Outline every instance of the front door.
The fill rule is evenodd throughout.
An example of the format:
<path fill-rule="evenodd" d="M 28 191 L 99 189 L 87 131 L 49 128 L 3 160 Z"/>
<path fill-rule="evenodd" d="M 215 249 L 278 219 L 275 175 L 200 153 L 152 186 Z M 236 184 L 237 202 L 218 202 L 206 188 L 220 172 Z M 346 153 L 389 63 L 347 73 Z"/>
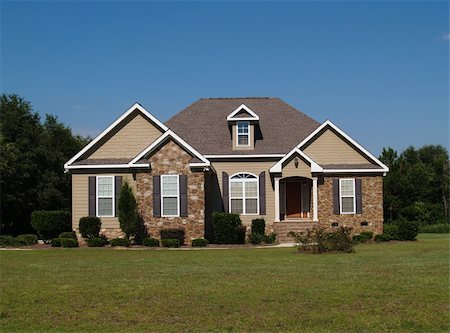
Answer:
<path fill-rule="evenodd" d="M 302 217 L 301 206 L 301 182 L 286 182 L 286 216 L 291 218 L 298 217 Z"/>

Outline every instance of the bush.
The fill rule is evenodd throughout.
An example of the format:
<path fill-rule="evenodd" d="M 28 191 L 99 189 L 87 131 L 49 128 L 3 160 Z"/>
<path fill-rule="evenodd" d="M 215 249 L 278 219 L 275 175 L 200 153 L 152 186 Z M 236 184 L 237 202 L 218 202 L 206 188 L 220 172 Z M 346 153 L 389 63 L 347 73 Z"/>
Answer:
<path fill-rule="evenodd" d="M 389 236 L 385 234 L 377 234 L 376 236 L 375 234 L 374 241 L 377 242 L 389 242 L 390 240 Z"/>
<path fill-rule="evenodd" d="M 126 181 L 121 189 L 118 206 L 118 218 L 120 225 L 121 230 L 125 233 L 127 240 L 136 235 L 139 225 L 139 217 L 137 209 L 137 203 L 132 189 Z"/>
<path fill-rule="evenodd" d="M 61 240 L 63 239 L 59 238 L 53 238 L 51 241 L 51 246 L 54 247 L 61 247 Z"/>
<path fill-rule="evenodd" d="M 245 234 L 246 228 L 242 226 L 242 223 L 239 214 L 216 212 L 213 212 L 212 216 L 213 218 L 214 242 L 220 244 L 241 244 L 245 243 Z"/>
<path fill-rule="evenodd" d="M 267 235 L 264 235 L 263 242 L 267 244 L 271 244 L 275 242 L 276 240 L 276 238 L 277 234 L 275 233 L 271 233 Z"/>
<path fill-rule="evenodd" d="M 398 240 L 404 241 L 411 240 L 416 240 L 416 237 L 418 233 L 418 223 L 414 221 L 401 220 L 397 222 L 398 230 Z"/>
<path fill-rule="evenodd" d="M 125 238 L 115 238 L 110 241 L 111 246 L 114 247 L 119 246 L 128 247 L 130 244 L 129 240 L 128 240 Z"/>
<path fill-rule="evenodd" d="M 76 239 L 70 238 L 58 238 L 60 239 L 61 247 L 68 248 L 78 247 L 78 243 Z"/>
<path fill-rule="evenodd" d="M 87 239 L 87 245 L 90 247 L 101 247 L 105 246 L 109 244 L 109 242 L 105 236 L 100 236 L 102 237 L 92 237 Z"/>
<path fill-rule="evenodd" d="M 144 237 L 143 244 L 144 246 L 153 247 L 159 247 L 160 243 L 158 239 L 149 237 L 145 238 Z"/>
<path fill-rule="evenodd" d="M 178 239 L 173 238 L 171 239 L 162 239 L 161 242 L 162 246 L 165 247 L 173 247 L 178 248 L 180 244 Z"/>
<path fill-rule="evenodd" d="M 18 246 L 17 240 L 13 237 L 9 235 L 1 235 L 0 238 L 0 247 L 13 246 Z"/>
<path fill-rule="evenodd" d="M 373 232 L 369 231 L 365 231 L 360 234 L 356 235 L 354 235 L 352 239 L 357 243 L 365 243 L 369 241 L 373 238 Z"/>
<path fill-rule="evenodd" d="M 17 236 L 15 240 L 16 242 L 16 243 L 27 246 L 28 245 L 33 245 L 38 243 L 38 238 L 36 235 L 32 234 L 24 234 Z"/>
<path fill-rule="evenodd" d="M 199 238 L 197 239 L 193 239 L 192 242 L 192 247 L 206 247 L 208 243 L 208 240 L 203 238 Z"/>
<path fill-rule="evenodd" d="M 396 224 L 392 223 L 388 224 L 385 224 L 383 230 L 384 228 L 384 235 L 388 237 L 391 240 L 397 240 L 398 238 L 398 227 Z"/>
<path fill-rule="evenodd" d="M 421 233 L 450 233 L 450 224 L 446 223 L 442 223 L 438 224 L 426 225 L 419 226 L 418 232 Z"/>
<path fill-rule="evenodd" d="M 71 238 L 76 239 L 76 236 L 74 232 L 64 232 L 58 235 L 60 236 L 57 237 L 62 238 Z"/>
<path fill-rule="evenodd" d="M 173 229 L 164 229 L 160 230 L 160 234 L 161 240 L 166 239 L 176 239 L 178 240 L 178 244 L 180 245 L 184 244 L 184 242 L 185 230 L 181 228 L 177 228 Z"/>
<path fill-rule="evenodd" d="M 293 237 L 298 244 L 297 247 L 298 252 L 310 252 L 314 253 L 335 252 L 353 252 L 353 243 L 350 234 L 351 229 L 349 228 L 341 227 L 334 231 L 327 231 L 323 228 L 315 227 L 299 233 L 291 232 L 287 236 Z"/>
<path fill-rule="evenodd" d="M 264 239 L 264 235 L 259 233 L 251 233 L 249 237 L 249 240 L 251 244 L 257 245 L 262 243 Z"/>
<path fill-rule="evenodd" d="M 41 239 L 46 243 L 51 239 L 56 237 L 62 232 L 71 230 L 71 216 L 69 212 L 65 211 L 34 211 L 31 216 L 31 224 L 33 228 L 37 231 Z"/>
<path fill-rule="evenodd" d="M 264 235 L 265 233 L 265 220 L 263 219 L 253 219 L 251 225 L 251 234 L 257 234 Z"/>
<path fill-rule="evenodd" d="M 99 235 L 101 227 L 101 219 L 97 217 L 91 216 L 88 216 L 80 218 L 79 223 L 79 231 L 83 238 L 87 239 L 93 237 L 99 237 Z"/>

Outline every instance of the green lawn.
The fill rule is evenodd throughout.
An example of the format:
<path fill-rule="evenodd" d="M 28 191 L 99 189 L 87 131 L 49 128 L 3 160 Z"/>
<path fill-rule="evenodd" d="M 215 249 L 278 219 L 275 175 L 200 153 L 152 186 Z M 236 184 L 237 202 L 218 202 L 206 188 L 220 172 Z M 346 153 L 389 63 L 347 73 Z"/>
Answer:
<path fill-rule="evenodd" d="M 361 332 L 395 331 L 436 332 L 449 331 L 449 234 L 422 234 L 417 242 L 358 245 L 354 254 L 325 254 L 321 255 L 295 254 L 293 249 L 242 249 L 189 251 L 155 250 L 71 249 L 20 251 L 0 251 L 1 285 L 0 330 L 9 332 L 46 331 L 61 332 L 165 331 L 186 332 L 224 331 Z"/>

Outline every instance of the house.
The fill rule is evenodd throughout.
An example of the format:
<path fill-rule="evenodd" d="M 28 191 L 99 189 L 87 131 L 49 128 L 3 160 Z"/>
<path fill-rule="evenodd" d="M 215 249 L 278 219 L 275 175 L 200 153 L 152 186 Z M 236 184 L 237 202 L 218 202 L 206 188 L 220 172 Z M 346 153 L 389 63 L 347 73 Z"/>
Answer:
<path fill-rule="evenodd" d="M 321 124 L 277 98 L 208 98 L 198 100 L 164 123 L 136 103 L 65 164 L 65 168 L 72 176 L 72 201 L 73 229 L 77 230 L 80 217 L 91 215 L 101 217 L 103 233 L 109 237 L 121 236 L 118 218 L 118 197 L 122 183 L 126 181 L 132 186 L 138 203 L 140 215 L 151 236 L 159 238 L 159 229 L 181 227 L 186 231 L 186 244 L 196 238 L 211 236 L 212 211 L 222 211 L 239 213 L 244 224 L 249 226 L 254 218 L 265 218 L 267 232 L 276 231 L 281 241 L 287 241 L 286 234 L 290 231 L 301 231 L 316 225 L 328 227 L 349 226 L 357 233 L 364 231 L 383 232 L 383 201 L 382 178 L 388 171 L 387 167 L 342 130 L 328 120 Z"/>

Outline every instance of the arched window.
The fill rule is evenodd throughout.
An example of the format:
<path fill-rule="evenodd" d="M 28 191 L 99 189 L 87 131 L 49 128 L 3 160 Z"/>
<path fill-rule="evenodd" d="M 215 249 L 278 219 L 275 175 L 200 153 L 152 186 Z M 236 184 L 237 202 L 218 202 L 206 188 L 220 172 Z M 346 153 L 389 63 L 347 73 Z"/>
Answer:
<path fill-rule="evenodd" d="M 230 212 L 235 213 L 247 215 L 256 215 L 259 213 L 259 209 L 258 176 L 248 173 L 239 173 L 230 177 L 229 191 L 230 197 Z"/>

